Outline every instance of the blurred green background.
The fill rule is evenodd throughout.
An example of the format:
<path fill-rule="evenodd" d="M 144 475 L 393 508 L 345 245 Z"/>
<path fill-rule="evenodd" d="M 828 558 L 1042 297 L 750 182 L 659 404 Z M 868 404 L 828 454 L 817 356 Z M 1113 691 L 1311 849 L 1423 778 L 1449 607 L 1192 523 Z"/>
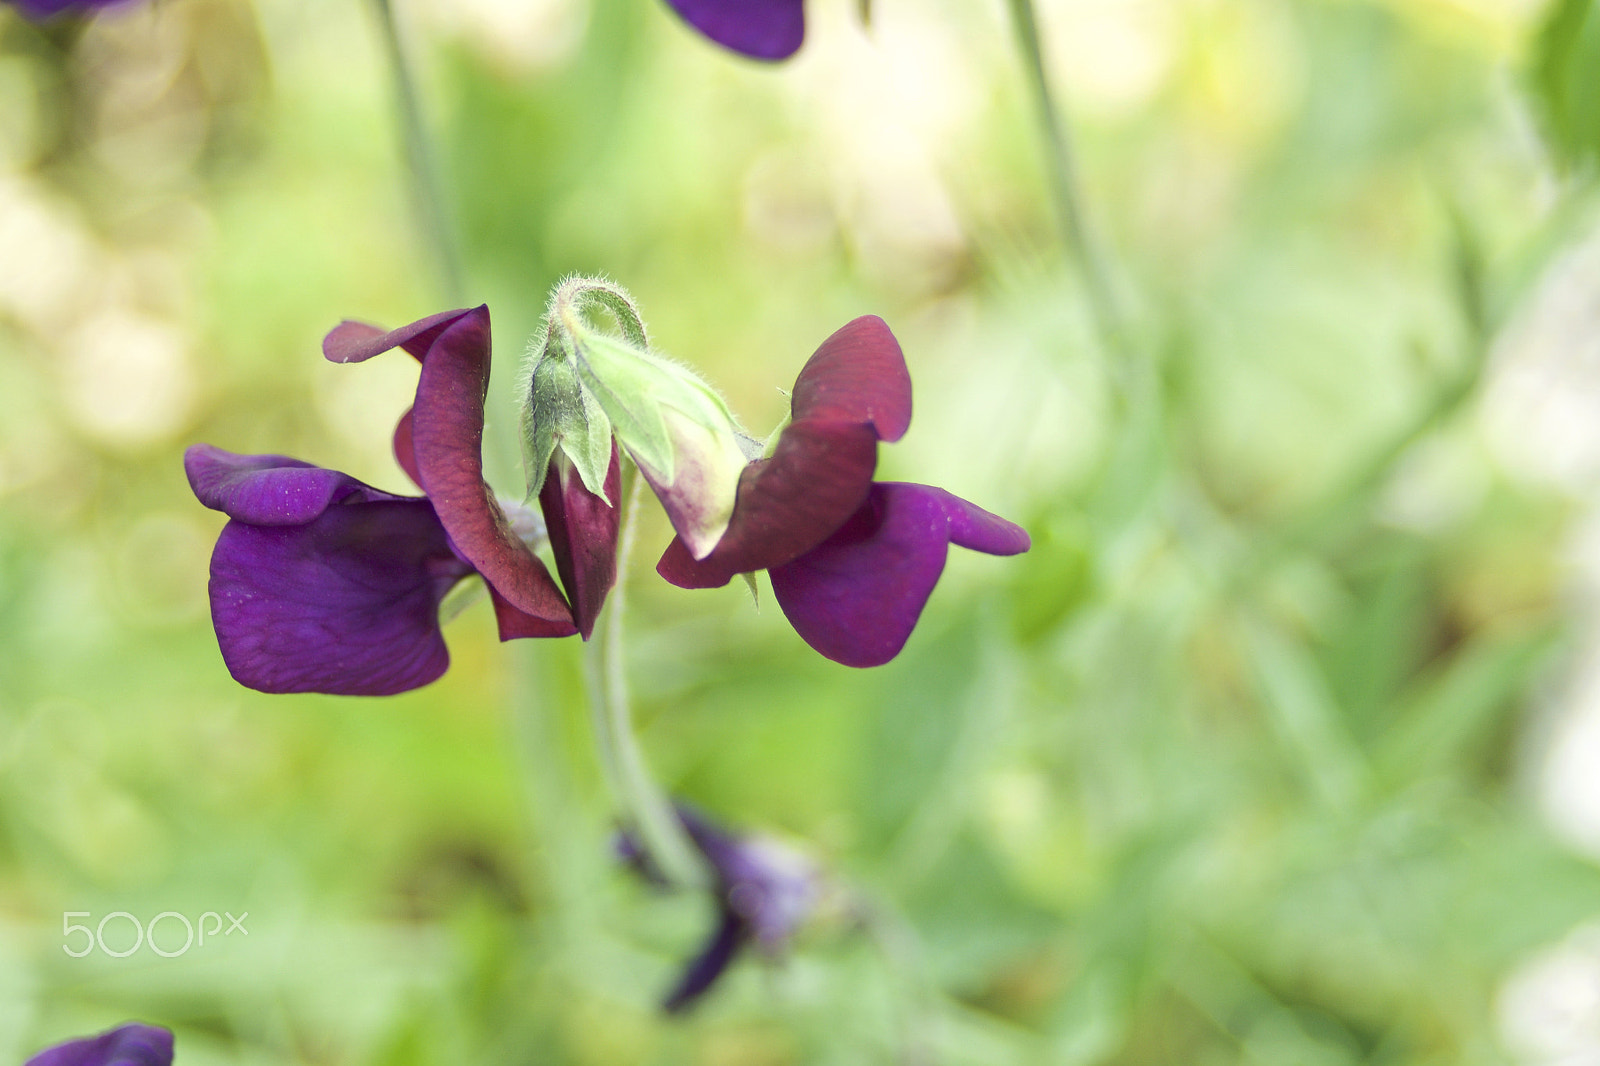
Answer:
<path fill-rule="evenodd" d="M 654 1005 L 711 921 L 706 900 L 653 895 L 615 868 L 573 641 L 498 645 L 481 603 L 446 627 L 454 666 L 430 688 L 390 700 L 260 696 L 230 681 L 206 619 L 206 559 L 222 518 L 192 500 L 179 461 L 188 442 L 294 455 L 402 491 L 387 437 L 416 380 L 408 358 L 337 367 L 319 358 L 319 337 L 344 316 L 396 326 L 448 306 L 412 212 L 375 9 L 355 0 L 157 0 L 37 27 L 0 8 L 0 1061 L 135 1017 L 176 1029 L 179 1064 L 591 1064 L 1595 1063 L 1600 1052 L 1600 262 L 1594 165 L 1600 141 L 1600 8 L 1579 0 L 1056 0 L 1040 5 L 1044 44 L 1078 139 L 1089 211 L 1130 314 L 1119 348 L 1099 340 L 1053 218 L 1033 108 L 1003 6 L 991 0 L 876 0 L 868 33 L 850 0 L 814 0 L 807 45 L 792 63 L 765 68 L 712 48 L 655 0 L 401 0 L 472 301 L 491 305 L 499 347 L 490 431 L 495 483 L 516 492 L 514 370 L 557 277 L 604 272 L 633 290 L 661 349 L 702 369 L 758 435 L 778 421 L 794 374 L 819 341 L 854 315 L 880 313 L 902 339 L 917 392 L 912 432 L 879 456 L 886 477 L 938 483 L 1028 527 L 1035 549 L 1008 561 L 957 552 L 905 654 L 870 673 L 826 663 L 793 636 L 769 596 L 670 589 L 650 569 L 669 531 L 649 519 L 631 577 L 630 666 L 643 742 L 664 782 L 729 824 L 781 834 L 827 865 L 842 889 L 781 966 L 746 959 L 688 1019 L 664 1020 Z M 247 929 L 172 957 L 67 956 L 62 914 L 248 912 Z"/>

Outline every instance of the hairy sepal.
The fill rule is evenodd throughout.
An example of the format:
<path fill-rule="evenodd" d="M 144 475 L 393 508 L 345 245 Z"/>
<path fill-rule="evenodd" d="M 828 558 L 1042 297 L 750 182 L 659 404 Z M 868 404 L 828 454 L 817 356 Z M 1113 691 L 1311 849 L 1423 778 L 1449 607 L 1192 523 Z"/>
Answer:
<path fill-rule="evenodd" d="M 611 459 L 612 423 L 600 405 L 581 384 L 572 359 L 564 352 L 553 352 L 551 343 L 536 362 L 531 373 L 523 415 L 523 443 L 528 482 L 527 499 L 537 498 L 557 448 L 572 464 L 586 489 L 615 507 L 619 501 L 609 498 L 604 490 Z"/>

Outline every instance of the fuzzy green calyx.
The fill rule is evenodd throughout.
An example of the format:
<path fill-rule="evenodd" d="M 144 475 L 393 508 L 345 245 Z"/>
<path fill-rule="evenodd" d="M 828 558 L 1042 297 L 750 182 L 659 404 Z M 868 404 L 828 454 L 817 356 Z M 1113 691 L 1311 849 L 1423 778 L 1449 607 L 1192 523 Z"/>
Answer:
<path fill-rule="evenodd" d="M 651 352 L 643 323 L 629 295 L 610 282 L 575 277 L 564 282 L 552 294 L 541 351 L 531 360 L 523 419 L 530 494 L 537 493 L 557 448 L 571 460 L 589 491 L 601 496 L 613 437 L 636 463 L 666 509 L 675 528 L 697 559 L 709 554 L 725 531 L 732 513 L 739 477 L 749 459 L 746 439 L 721 396 L 688 368 Z M 593 310 L 605 311 L 616 323 L 616 334 L 596 328 L 589 316 Z"/>

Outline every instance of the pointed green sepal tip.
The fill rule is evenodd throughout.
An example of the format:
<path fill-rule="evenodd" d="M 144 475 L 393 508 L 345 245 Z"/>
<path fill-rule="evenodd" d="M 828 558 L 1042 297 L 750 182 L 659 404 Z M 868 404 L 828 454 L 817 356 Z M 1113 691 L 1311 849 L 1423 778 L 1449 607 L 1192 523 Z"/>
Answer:
<path fill-rule="evenodd" d="M 570 460 L 587 490 L 615 507 L 620 502 L 606 497 L 604 483 L 610 460 L 612 428 L 609 418 L 581 384 L 573 360 L 547 346 L 531 367 L 523 414 L 523 436 L 529 499 L 536 497 L 542 487 L 552 459 L 558 449 Z"/>

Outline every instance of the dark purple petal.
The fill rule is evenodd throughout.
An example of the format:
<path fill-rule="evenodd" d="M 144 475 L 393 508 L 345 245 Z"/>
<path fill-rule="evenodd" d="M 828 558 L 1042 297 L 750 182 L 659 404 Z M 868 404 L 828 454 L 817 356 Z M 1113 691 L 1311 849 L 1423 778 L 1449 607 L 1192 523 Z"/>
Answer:
<path fill-rule="evenodd" d="M 658 574 L 673 584 L 685 588 L 721 587 L 738 573 L 768 568 L 791 561 L 823 541 L 860 506 L 870 490 L 875 469 L 877 436 L 870 425 L 807 422 L 795 422 L 785 429 L 772 458 L 751 463 L 741 475 L 734 512 L 728 529 L 714 551 L 696 562 L 680 539 L 675 538 L 657 565 Z"/>
<path fill-rule="evenodd" d="M 826 541 L 793 562 L 770 570 L 776 600 L 799 635 L 821 655 L 847 666 L 870 667 L 888 662 L 902 650 L 941 574 L 954 529 L 961 531 L 962 543 L 992 554 L 1017 554 L 1030 546 L 1025 531 L 943 490 L 929 486 L 900 483 L 875 484 L 866 503 Z"/>
<path fill-rule="evenodd" d="M 585 641 L 591 636 L 595 622 L 616 575 L 616 555 L 620 509 L 588 491 L 574 466 L 559 450 L 552 459 L 540 495 L 540 504 L 558 573 L 572 605 L 574 620 Z M 620 504 L 620 460 L 615 442 L 603 488 L 607 497 Z"/>
<path fill-rule="evenodd" d="M 697 955 L 690 960 L 678 982 L 663 1001 L 662 1008 L 669 1013 L 680 1013 L 693 1006 L 727 969 L 749 936 L 748 927 L 739 915 L 727 907 L 719 907 L 719 919 L 710 939 Z"/>
<path fill-rule="evenodd" d="M 336 363 L 362 362 L 399 346 L 421 362 L 439 335 L 464 316 L 478 312 L 487 317 L 487 308 L 481 307 L 474 310 L 455 310 L 437 313 L 387 333 L 378 327 L 357 321 L 345 320 L 326 335 L 322 344 L 325 358 Z"/>
<path fill-rule="evenodd" d="M 765 60 L 781 60 L 793 55 L 802 44 L 804 35 L 803 0 L 667 0 L 685 21 L 716 43 L 750 57 Z"/>
<path fill-rule="evenodd" d="M 306 525 L 262 526 L 231 520 L 221 533 L 212 557 L 210 591 L 213 622 L 224 660 L 236 681 L 268 693 L 315 692 L 356 695 L 389 695 L 425 685 L 444 673 L 449 660 L 438 622 L 438 606 L 451 585 L 473 571 L 456 556 L 430 502 L 418 499 L 335 505 Z"/>
<path fill-rule="evenodd" d="M 880 441 L 897 442 L 908 429 L 912 411 L 912 386 L 901 348 L 886 324 L 876 316 L 862 316 L 843 326 L 823 342 L 798 375 L 791 401 L 793 421 L 852 422 L 872 425 Z"/>
<path fill-rule="evenodd" d="M 28 1060 L 23 1066 L 170 1066 L 173 1059 L 173 1037 L 171 1032 L 163 1028 L 134 1023 L 130 1023 L 97 1036 L 74 1040 L 43 1050 Z"/>
<path fill-rule="evenodd" d="M 186 449 L 184 464 L 191 487 L 201 504 L 249 524 L 270 526 L 297 525 L 312 521 L 334 503 L 388 501 L 405 499 L 370 487 L 343 473 L 279 455 L 239 455 L 204 443 Z"/>
<path fill-rule="evenodd" d="M 481 454 L 484 412 L 491 362 L 490 316 L 486 305 L 471 310 L 443 312 L 386 333 L 371 325 L 346 320 L 327 335 L 323 343 L 325 357 L 336 362 L 360 362 L 399 346 L 423 362 L 415 403 L 396 430 L 396 456 L 405 467 L 407 440 L 413 462 L 407 469 L 426 492 L 457 551 L 479 571 L 495 592 L 501 640 L 522 636 L 564 636 L 576 633 L 571 611 L 545 566 L 516 534 L 483 478 Z"/>

